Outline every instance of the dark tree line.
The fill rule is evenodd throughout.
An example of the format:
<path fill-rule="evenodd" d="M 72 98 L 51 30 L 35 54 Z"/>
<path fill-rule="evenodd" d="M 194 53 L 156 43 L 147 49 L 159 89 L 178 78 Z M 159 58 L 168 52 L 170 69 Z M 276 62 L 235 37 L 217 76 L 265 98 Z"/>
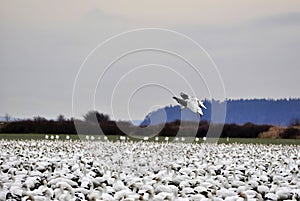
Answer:
<path fill-rule="evenodd" d="M 82 134 L 95 134 L 99 133 L 99 125 L 102 131 L 105 135 L 125 135 L 129 133 L 132 135 L 143 136 L 151 135 L 157 130 L 159 130 L 159 136 L 176 136 L 180 128 L 181 136 L 190 136 L 205 137 L 210 126 L 209 122 L 204 120 L 199 122 L 191 121 L 179 121 L 179 120 L 161 125 L 139 126 L 135 126 L 129 122 L 121 122 L 111 121 L 108 115 L 103 114 L 96 111 L 90 111 L 83 116 L 85 120 L 80 120 L 66 119 L 63 115 L 59 115 L 56 120 L 48 120 L 45 118 L 37 116 L 31 119 L 20 121 L 7 122 L 0 127 L 0 133 L 33 133 L 56 134 L 77 134 L 78 130 Z M 247 123 L 242 125 L 234 124 L 225 124 L 220 137 L 256 138 L 260 135 L 260 133 L 268 131 L 273 126 L 269 125 L 258 125 L 251 123 Z M 285 138 L 296 138 L 300 136 L 299 129 L 293 126 L 298 125 L 298 120 L 294 120 L 292 125 L 281 134 L 280 137 Z M 216 129 L 223 125 L 217 124 L 213 124 L 211 129 Z M 75 122 L 77 127 L 76 128 L 74 122 Z"/>
<path fill-rule="evenodd" d="M 225 124 L 223 127 L 220 138 L 221 137 L 244 138 L 257 138 L 261 132 L 263 132 L 268 131 L 271 126 L 272 125 L 256 125 L 251 123 L 247 123 L 243 125 L 231 124 Z M 184 122 L 182 127 L 183 133 L 187 135 L 187 136 L 192 133 L 197 133 L 196 137 L 202 137 L 206 136 L 207 133 L 210 125 L 208 121 L 200 121 L 200 123 L 198 124 L 194 122 Z M 179 129 L 180 125 L 180 121 L 175 121 L 177 122 L 167 123 L 163 130 L 161 131 L 160 135 L 167 136 L 171 133 L 176 133 Z M 211 125 L 213 130 L 222 125 L 218 124 L 214 124 L 216 125 Z"/>
<path fill-rule="evenodd" d="M 89 111 L 88 113 L 83 116 L 85 121 L 88 122 L 107 122 L 111 119 L 110 118 L 108 115 L 100 113 L 97 111 Z"/>

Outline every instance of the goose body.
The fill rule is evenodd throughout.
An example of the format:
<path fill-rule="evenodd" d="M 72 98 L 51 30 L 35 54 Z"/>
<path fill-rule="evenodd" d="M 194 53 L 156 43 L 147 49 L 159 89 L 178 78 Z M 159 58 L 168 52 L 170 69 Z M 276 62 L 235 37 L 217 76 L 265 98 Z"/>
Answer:
<path fill-rule="evenodd" d="M 181 98 L 177 97 L 172 97 L 180 104 L 181 108 L 181 109 L 188 108 L 195 113 L 197 113 L 201 116 L 203 116 L 203 113 L 202 108 L 207 109 L 203 102 L 197 98 L 192 96 L 190 96 L 182 92 L 180 94 Z"/>

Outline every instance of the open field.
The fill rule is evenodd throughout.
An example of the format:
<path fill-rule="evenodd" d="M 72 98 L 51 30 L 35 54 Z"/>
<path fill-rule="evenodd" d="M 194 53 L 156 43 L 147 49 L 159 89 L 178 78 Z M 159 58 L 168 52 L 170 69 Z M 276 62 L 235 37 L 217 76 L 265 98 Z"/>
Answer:
<path fill-rule="evenodd" d="M 284 144 L 282 145 L 289 144 L 300 144 L 300 139 L 283 139 L 261 138 L 230 138 L 228 142 L 226 138 L 220 138 L 217 143 L 241 143 L 245 144 L 249 143 L 260 144 Z M 0 134 L 0 139 L 5 139 L 12 140 L 21 139 L 26 140 L 30 139 L 41 140 L 45 139 L 45 134 Z M 112 141 L 115 141 L 120 140 L 120 136 L 116 135 L 108 135 L 107 138 Z M 54 134 L 53 133 L 54 139 L 56 135 L 60 136 L 59 137 L 59 140 L 65 140 L 67 135 L 66 134 Z M 176 140 L 174 137 L 169 137 L 169 141 L 180 142 L 184 142 L 181 137 Z M 79 136 L 75 134 L 73 135 L 68 135 L 72 140 L 78 140 Z M 164 136 L 160 136 L 162 137 L 158 137 L 158 142 L 164 142 L 166 141 Z M 137 141 L 141 140 L 141 136 L 140 138 L 135 138 L 129 137 L 129 140 L 136 141 Z M 185 141 L 193 140 L 192 141 L 196 142 L 194 138 L 185 137 Z M 154 136 L 153 138 L 148 138 L 150 139 L 146 141 L 156 141 Z M 199 138 L 199 143 L 204 142 L 202 138 Z M 94 136 L 95 140 L 97 139 L 97 135 L 92 135 L 90 136 Z M 50 141 L 51 134 L 48 134 Z M 85 139 L 85 136 L 82 136 L 81 139 Z M 101 139 L 103 140 L 103 136 Z"/>
<path fill-rule="evenodd" d="M 203 201 L 214 200 L 218 201 L 233 200 L 237 201 L 288 200 L 300 200 L 300 194 L 300 145 L 285 145 L 240 144 L 236 143 L 226 144 L 194 143 L 171 143 L 119 141 L 102 141 L 98 142 L 73 140 L 0 140 L 1 153 L 0 162 L 0 200 L 104 200 L 108 201 L 119 200 L 148 200 L 152 201 L 175 200 L 196 200 Z"/>

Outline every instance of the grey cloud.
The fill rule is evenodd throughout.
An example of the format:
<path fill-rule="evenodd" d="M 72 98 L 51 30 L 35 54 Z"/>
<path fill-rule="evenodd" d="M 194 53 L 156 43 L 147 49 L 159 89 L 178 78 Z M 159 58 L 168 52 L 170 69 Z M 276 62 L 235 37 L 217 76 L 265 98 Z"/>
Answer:
<path fill-rule="evenodd" d="M 38 115 L 53 117 L 60 113 L 71 116 L 71 98 L 74 79 L 80 65 L 89 52 L 101 42 L 115 34 L 138 27 L 134 23 L 113 15 L 106 13 L 99 9 L 93 9 L 83 15 L 71 21 L 56 21 L 52 24 L 37 24 L 12 22 L 8 19 L 0 19 L 1 28 L 0 37 L 0 66 L 1 70 L 0 79 L 1 89 L 0 115 L 7 113 L 20 117 Z M 224 80 L 228 98 L 241 98 L 270 97 L 274 98 L 287 97 L 299 97 L 298 83 L 300 71 L 299 65 L 300 35 L 299 13 L 285 13 L 252 19 L 239 24 L 204 26 L 199 25 L 173 26 L 166 27 L 186 34 L 201 44 L 210 54 L 217 64 Z M 138 94 L 133 104 L 138 104 L 138 116 L 148 113 L 142 109 L 149 106 L 150 102 L 143 102 L 143 96 Z M 178 48 L 191 54 L 196 54 L 194 49 L 187 46 L 179 46 Z M 168 93 L 164 95 L 158 103 L 170 103 Z M 138 61 L 143 62 L 145 58 L 141 56 Z M 106 51 L 107 57 L 114 52 Z M 180 91 L 180 86 L 175 83 L 176 89 Z M 128 61 L 129 67 L 134 61 Z M 169 83 L 177 82 L 172 79 Z M 119 86 L 121 90 L 127 88 Z M 102 100 L 99 95 L 97 100 Z M 116 101 L 116 105 L 122 106 Z M 120 116 L 124 115 L 121 110 Z M 83 90 L 82 95 L 87 92 Z M 171 63 L 175 66 L 179 64 Z M 100 101 L 96 104 L 101 105 Z"/>
<path fill-rule="evenodd" d="M 293 13 L 284 13 L 268 16 L 262 17 L 258 19 L 253 20 L 248 24 L 252 24 L 254 26 L 275 27 L 273 26 L 299 26 L 300 24 L 300 14 L 299 12 L 295 12 Z"/>

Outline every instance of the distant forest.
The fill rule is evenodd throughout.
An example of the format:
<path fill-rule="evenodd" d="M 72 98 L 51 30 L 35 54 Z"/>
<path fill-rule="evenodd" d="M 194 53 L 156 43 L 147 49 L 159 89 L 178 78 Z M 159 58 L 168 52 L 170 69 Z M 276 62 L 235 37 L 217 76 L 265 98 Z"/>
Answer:
<path fill-rule="evenodd" d="M 161 125 L 154 125 L 146 127 L 144 126 L 135 126 L 128 122 L 120 122 L 110 121 L 109 119 L 103 120 L 98 120 L 97 124 L 88 120 L 83 121 L 77 120 L 76 124 L 79 125 L 80 130 L 79 131 L 80 134 L 89 134 L 94 135 L 98 133 L 99 126 L 100 126 L 105 135 L 125 135 L 129 133 L 133 136 L 151 136 L 157 129 L 162 128 L 158 134 L 161 136 L 175 136 L 182 125 L 182 130 L 183 136 L 190 136 L 197 133 L 197 137 L 205 137 L 209 127 L 209 122 L 205 121 L 198 122 L 182 122 L 178 121 L 167 123 L 161 127 Z M 0 128 L 0 133 L 33 133 L 56 134 L 76 134 L 77 131 L 73 120 L 49 120 L 39 117 L 32 120 L 17 121 L 4 123 Z M 268 131 L 271 126 L 269 125 L 256 125 L 249 123 L 244 125 L 237 125 L 235 124 L 225 125 L 221 137 L 249 137 L 254 138 L 258 137 L 260 133 Z M 126 132 L 120 129 L 118 125 L 122 126 Z"/>
<path fill-rule="evenodd" d="M 291 124 L 295 119 L 300 119 L 300 99 L 282 99 L 278 100 L 258 99 L 246 100 L 242 99 L 242 100 L 226 100 L 227 108 L 225 124 L 244 124 L 249 122 L 255 124 L 266 124 L 283 126 L 287 126 Z M 159 124 L 165 122 L 165 116 L 167 116 L 166 122 L 170 123 L 180 119 L 183 121 L 199 121 L 199 116 L 187 109 L 181 111 L 179 106 L 167 106 L 167 107 L 159 109 L 148 114 L 141 124 L 142 126 Z M 205 115 L 200 119 L 206 121 L 211 121 L 211 109 L 212 103 L 217 107 L 221 106 L 225 103 L 223 102 L 212 100 L 212 102 L 206 100 L 204 103 L 208 109 L 203 111 Z M 214 123 L 220 123 L 219 121 Z"/>

